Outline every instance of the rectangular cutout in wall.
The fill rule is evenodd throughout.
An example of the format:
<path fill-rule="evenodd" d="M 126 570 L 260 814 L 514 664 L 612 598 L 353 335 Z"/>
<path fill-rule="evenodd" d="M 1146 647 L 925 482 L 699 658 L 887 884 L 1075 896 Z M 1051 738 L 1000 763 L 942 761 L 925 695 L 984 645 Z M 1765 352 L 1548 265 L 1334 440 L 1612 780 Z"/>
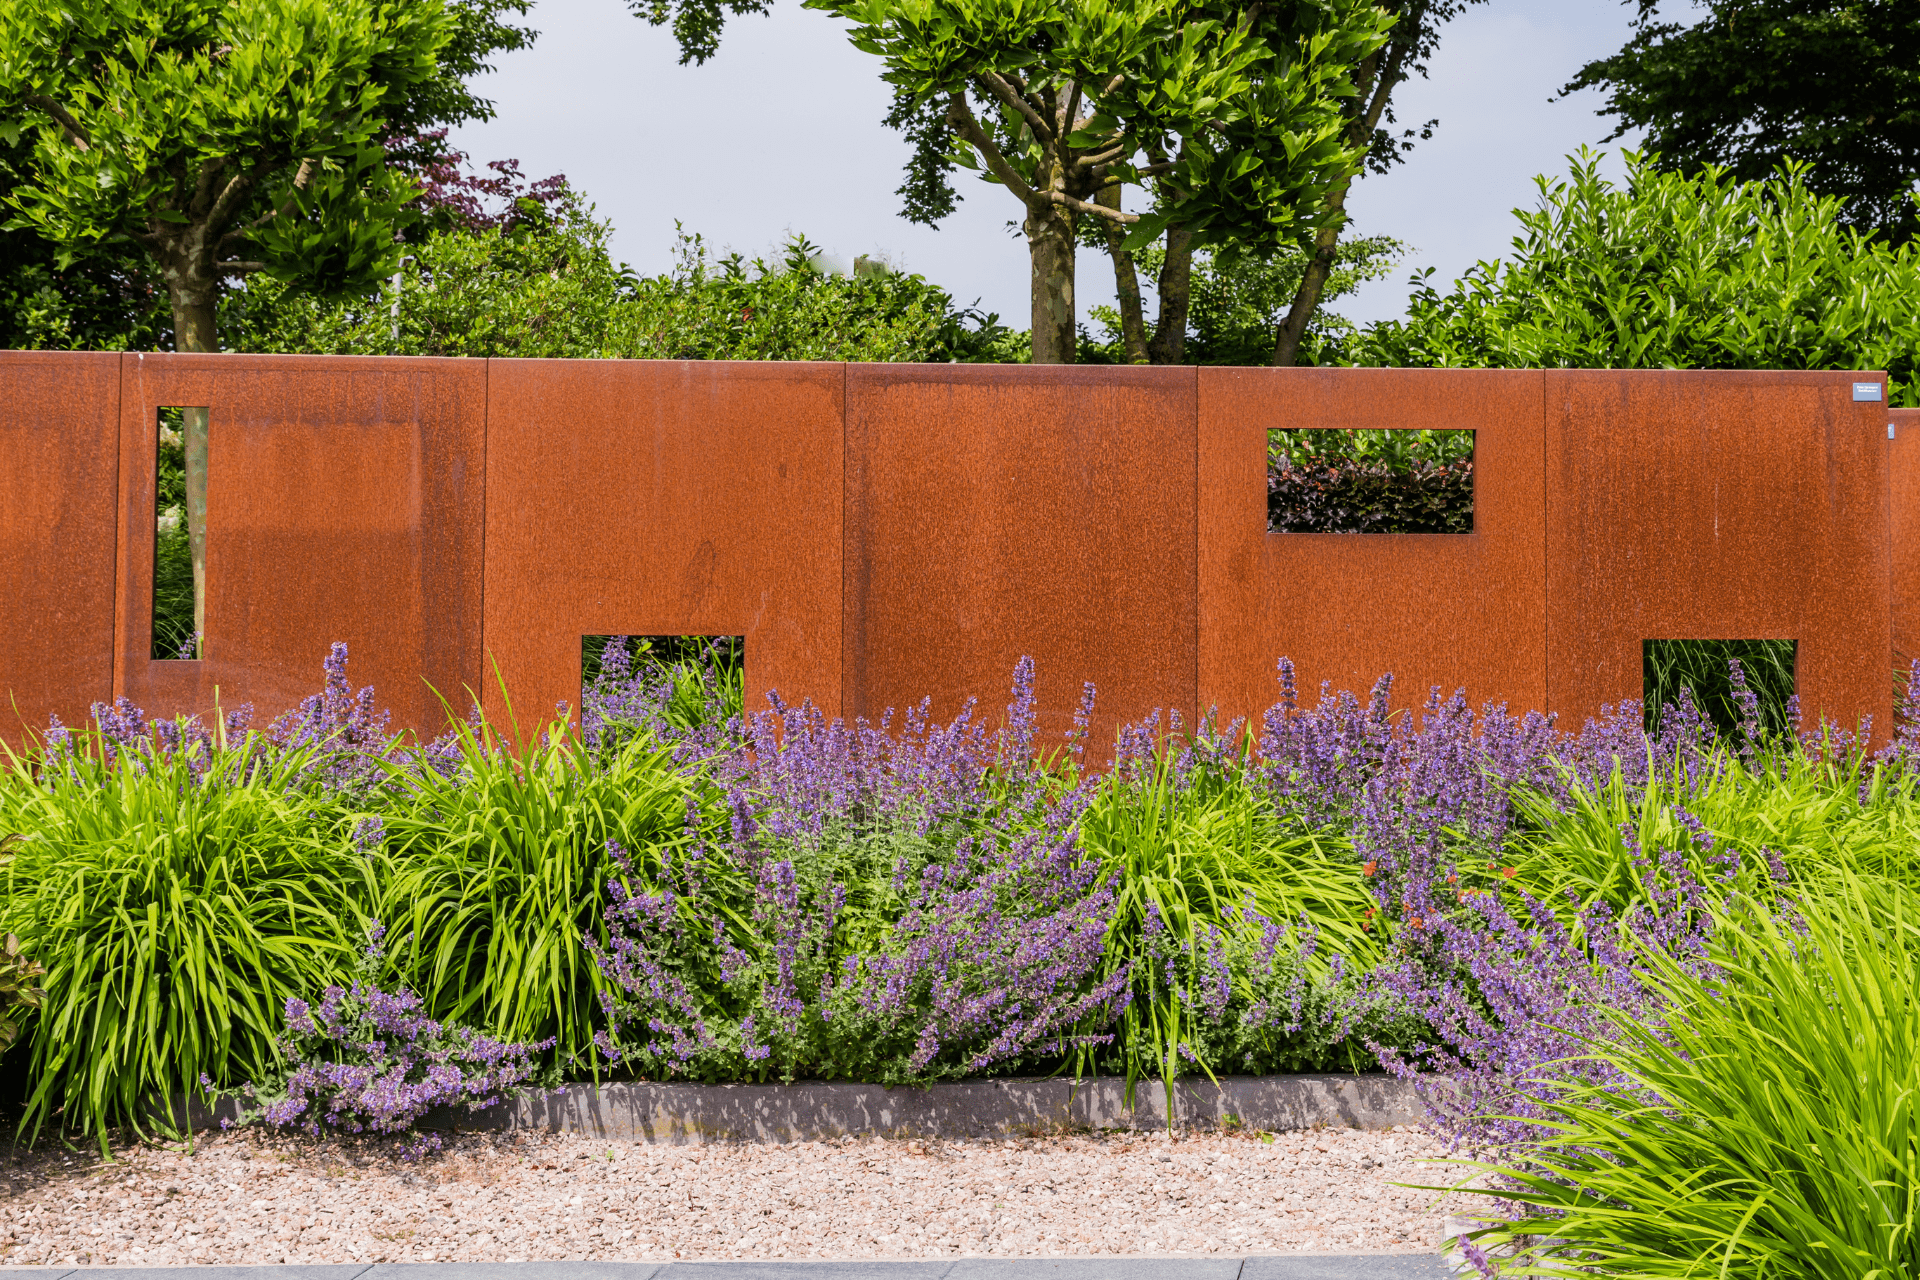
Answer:
<path fill-rule="evenodd" d="M 1406 533 L 1467 534 L 1473 531 L 1474 432 L 1467 430 L 1359 430 L 1328 428 L 1275 429 L 1268 433 L 1268 531 L 1278 533 Z"/>
<path fill-rule="evenodd" d="M 203 656 L 205 580 L 205 472 L 207 461 L 207 407 L 161 407 L 157 409 L 157 428 L 151 658 L 158 660 L 195 660 Z M 196 482 L 189 486 L 190 473 Z"/>
<path fill-rule="evenodd" d="M 656 716 L 675 728 L 688 729 L 744 714 L 745 637 L 695 635 L 587 636 L 581 641 L 581 721 L 590 734 L 607 724 L 636 724 Z"/>
<path fill-rule="evenodd" d="M 1736 736 L 1743 715 L 1733 686 L 1731 662 L 1739 661 L 1747 688 L 1757 699 L 1762 736 L 1771 737 L 1798 729 L 1789 719 L 1789 703 L 1796 691 L 1797 641 L 1786 639 L 1707 640 L 1699 639 L 1661 639 L 1643 641 L 1643 703 L 1647 732 L 1657 734 L 1668 707 L 1679 705 L 1682 688 L 1690 690 L 1695 703 L 1722 735 Z"/>

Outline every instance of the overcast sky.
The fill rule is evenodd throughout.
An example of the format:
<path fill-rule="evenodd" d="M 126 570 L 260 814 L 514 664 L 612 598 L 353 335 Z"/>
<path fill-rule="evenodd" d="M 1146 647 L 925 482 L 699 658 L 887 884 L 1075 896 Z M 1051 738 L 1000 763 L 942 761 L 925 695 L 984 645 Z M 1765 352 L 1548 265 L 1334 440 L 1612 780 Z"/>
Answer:
<path fill-rule="evenodd" d="M 960 172 L 961 208 L 937 230 L 898 217 L 903 141 L 881 123 L 889 99 L 875 59 L 850 47 L 837 20 L 780 0 L 771 16 L 731 19 L 717 56 L 701 67 L 680 67 L 671 34 L 632 17 L 623 0 L 539 0 L 530 17 L 541 35 L 530 50 L 503 57 L 477 87 L 498 105 L 498 119 L 456 131 L 455 142 L 480 162 L 512 156 L 532 178 L 562 172 L 614 223 L 614 254 L 647 275 L 670 269 L 676 219 L 717 248 L 762 255 L 800 232 L 843 260 L 874 252 L 1026 327 L 1026 249 L 1008 225 L 1021 211 L 1009 193 Z M 1390 279 L 1372 284 L 1337 308 L 1358 321 L 1399 315 L 1410 270 L 1431 265 L 1449 281 L 1474 260 L 1503 254 L 1515 229 L 1509 210 L 1536 202 L 1533 175 L 1564 169 L 1563 155 L 1610 132 L 1594 94 L 1548 101 L 1585 61 L 1616 50 L 1627 37 L 1630 7 L 1615 0 L 1487 0 L 1447 28 L 1429 78 L 1397 89 L 1395 106 L 1403 124 L 1439 117 L 1439 132 L 1390 175 L 1363 178 L 1350 201 L 1356 233 L 1398 236 L 1416 249 Z M 1113 298 L 1112 274 L 1103 255 L 1081 254 L 1077 283 L 1080 308 Z"/>

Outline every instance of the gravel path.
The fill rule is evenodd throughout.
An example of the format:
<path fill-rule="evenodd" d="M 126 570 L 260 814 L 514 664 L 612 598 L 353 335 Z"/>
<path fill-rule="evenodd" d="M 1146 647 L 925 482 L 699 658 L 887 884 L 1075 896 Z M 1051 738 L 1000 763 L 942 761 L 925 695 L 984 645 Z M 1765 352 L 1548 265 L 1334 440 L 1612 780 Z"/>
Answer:
<path fill-rule="evenodd" d="M 1446 1211 L 1433 1195 L 1387 1184 L 1441 1182 L 1445 1171 L 1417 1162 L 1439 1148 L 1418 1132 L 1319 1130 L 1274 1136 L 1118 1134 L 995 1141 L 854 1140 L 784 1145 L 716 1144 L 674 1147 L 530 1133 L 460 1135 L 441 1153 L 409 1165 L 385 1147 L 317 1142 L 245 1132 L 204 1137 L 191 1149 L 133 1146 L 106 1163 L 87 1153 L 15 1150 L 0 1162 L 0 1263 L 130 1265 L 581 1259 L 949 1258 L 964 1255 L 1181 1254 L 1287 1252 L 1430 1252 L 1438 1245 Z"/>

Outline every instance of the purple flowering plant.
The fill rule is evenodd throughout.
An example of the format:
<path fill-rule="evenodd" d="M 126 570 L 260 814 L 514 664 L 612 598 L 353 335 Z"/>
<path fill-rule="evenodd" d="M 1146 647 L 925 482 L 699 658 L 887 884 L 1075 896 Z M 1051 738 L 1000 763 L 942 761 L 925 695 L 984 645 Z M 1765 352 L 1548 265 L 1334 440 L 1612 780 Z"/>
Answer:
<path fill-rule="evenodd" d="M 898 734 L 882 723 L 829 721 L 812 705 L 775 704 L 750 724 L 751 764 L 731 778 L 723 838 L 691 840 L 648 884 L 636 884 L 626 850 L 615 849 L 624 876 L 611 886 L 610 942 L 595 954 L 613 989 L 602 998 L 611 1025 L 600 1041 L 606 1055 L 648 1075 L 728 1079 L 818 1076 L 914 1082 L 970 1074 L 1060 1055 L 1099 1036 L 1124 992 L 1124 976 L 1096 975 L 1112 910 L 1113 878 L 1078 848 L 1074 786 L 1033 763 L 1033 664 L 1019 666 L 1006 728 L 990 735 L 967 708 L 946 726 L 930 722 L 925 703 L 909 712 Z M 707 825 L 690 815 L 690 834 Z"/>
<path fill-rule="evenodd" d="M 350 986 L 328 985 L 316 1005 L 294 996 L 285 1001 L 284 1071 L 244 1086 L 239 1092 L 258 1105 L 243 1111 L 243 1120 L 302 1129 L 315 1137 L 324 1132 L 371 1136 L 412 1135 L 403 1152 L 412 1157 L 440 1147 L 439 1135 L 415 1130 L 434 1109 L 459 1107 L 471 1113 L 496 1106 L 536 1074 L 535 1056 L 552 1043 L 510 1043 L 426 1017 L 419 997 L 404 987 L 388 991 L 378 984 L 385 965 L 384 928 L 374 920 Z"/>

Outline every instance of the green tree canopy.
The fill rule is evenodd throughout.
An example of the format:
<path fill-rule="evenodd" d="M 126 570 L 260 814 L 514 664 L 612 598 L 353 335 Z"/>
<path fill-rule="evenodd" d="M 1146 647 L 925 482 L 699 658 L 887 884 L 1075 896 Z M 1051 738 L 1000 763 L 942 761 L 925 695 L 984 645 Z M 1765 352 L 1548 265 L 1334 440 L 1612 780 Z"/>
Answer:
<path fill-rule="evenodd" d="M 1390 18 L 1367 0 L 1305 0 L 1293 5 L 1231 7 L 1212 0 L 806 0 L 808 5 L 850 20 L 854 45 L 883 58 L 886 77 L 910 113 L 924 106 L 951 141 L 950 159 L 1003 186 L 1021 202 L 1032 267 L 1032 350 L 1035 363 L 1071 361 L 1075 347 L 1073 276 L 1076 223 L 1086 216 L 1128 227 L 1128 247 L 1137 249 L 1174 224 L 1202 238 L 1235 239 L 1266 246 L 1295 241 L 1325 216 L 1326 193 L 1365 156 L 1344 139 L 1340 101 L 1353 92 L 1347 70 L 1385 40 Z M 1099 194 L 1128 184 L 1148 187 L 1154 204 L 1146 213 L 1128 213 Z"/>
<path fill-rule="evenodd" d="M 818 249 L 797 237 L 772 259 L 712 254 L 698 235 L 680 236 L 674 271 L 641 278 L 607 252 L 609 228 L 573 191 L 543 183 L 519 188 L 509 210 L 476 216 L 429 217 L 425 233 L 411 242 L 397 285 L 350 296 L 325 298 L 270 278 L 257 278 L 222 298 L 221 330 L 231 349 L 262 352 L 493 357 L 900 361 L 1006 360 L 1023 335 L 1010 333 L 992 317 L 958 307 L 950 295 L 921 278 L 862 261 L 852 274 L 824 270 Z"/>
<path fill-rule="evenodd" d="M 1691 172 L 1712 164 L 1746 180 L 1764 177 L 1788 157 L 1806 163 L 1805 180 L 1814 190 L 1842 198 L 1847 221 L 1906 240 L 1920 230 L 1909 195 L 1920 176 L 1920 4 L 1912 0 L 1695 0 L 1707 15 L 1692 26 L 1660 19 L 1660 0 L 1638 0 L 1639 14 L 1633 39 L 1616 54 L 1588 64 L 1562 93 L 1597 86 L 1609 94 L 1602 112 L 1619 118 L 1615 139 L 1631 129 L 1645 129 L 1644 147 L 1664 164 Z"/>
<path fill-rule="evenodd" d="M 1896 247 L 1843 221 L 1844 201 L 1809 189 L 1805 167 L 1791 163 L 1770 177 L 1747 182 L 1711 166 L 1694 175 L 1657 170 L 1647 157 L 1628 152 L 1626 181 L 1619 187 L 1599 176 L 1600 156 L 1583 151 L 1564 180 L 1540 179 L 1541 207 L 1514 211 L 1522 226 L 1510 261 L 1479 262 L 1444 294 L 1427 282 L 1414 293 L 1406 320 L 1373 325 L 1353 341 L 1348 363 L 1412 367 L 1886 370 L 1894 402 L 1920 406 L 1916 364 L 1920 356 L 1920 242 Z"/>

